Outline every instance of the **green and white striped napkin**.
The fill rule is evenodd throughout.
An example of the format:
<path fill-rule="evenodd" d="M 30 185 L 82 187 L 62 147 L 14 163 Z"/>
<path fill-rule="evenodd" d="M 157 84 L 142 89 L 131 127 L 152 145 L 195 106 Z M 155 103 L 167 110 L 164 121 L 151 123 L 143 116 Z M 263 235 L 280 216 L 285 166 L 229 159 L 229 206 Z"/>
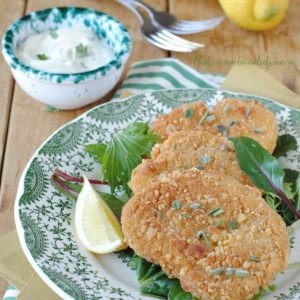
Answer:
<path fill-rule="evenodd" d="M 224 79 L 224 76 L 218 74 L 204 73 L 200 73 L 176 59 L 168 58 L 164 59 L 141 61 L 133 64 L 130 69 L 120 88 L 113 98 L 113 100 L 124 98 L 124 94 L 128 96 L 143 93 L 150 90 L 172 89 L 183 88 L 219 88 Z M 9 286 L 2 300 L 15 300 L 19 293 L 19 291 L 13 287 Z"/>

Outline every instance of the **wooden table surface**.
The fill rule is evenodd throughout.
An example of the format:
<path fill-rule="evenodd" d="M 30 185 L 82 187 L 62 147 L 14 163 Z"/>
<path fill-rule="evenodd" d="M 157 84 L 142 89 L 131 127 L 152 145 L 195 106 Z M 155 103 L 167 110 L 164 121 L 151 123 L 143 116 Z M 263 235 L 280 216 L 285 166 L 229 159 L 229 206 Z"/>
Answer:
<path fill-rule="evenodd" d="M 239 57 L 251 60 L 255 59 L 288 60 L 293 63 L 288 66 L 273 66 L 267 70 L 295 92 L 300 93 L 300 23 L 298 20 L 300 13 L 300 1 L 292 1 L 288 16 L 282 24 L 271 31 L 260 33 L 252 33 L 239 28 L 227 20 L 215 30 L 187 37 L 192 40 L 204 43 L 206 47 L 194 54 L 183 54 L 169 53 L 148 44 L 138 32 L 139 24 L 135 16 L 119 4 L 111 0 L 68 0 L 68 5 L 94 8 L 105 12 L 117 18 L 126 25 L 130 32 L 133 42 L 133 51 L 127 67 L 134 61 L 172 56 L 176 57 L 203 72 L 217 72 L 226 74 L 231 67 L 230 61 Z M 47 112 L 45 106 L 34 101 L 21 90 L 12 77 L 9 69 L 1 54 L 0 59 L 0 180 L 0 235 L 14 229 L 13 207 L 19 178 L 27 162 L 37 148 L 52 132 L 88 109 L 111 98 L 113 92 L 92 105 L 78 110 L 58 112 Z M 183 19 L 203 19 L 223 15 L 217 0 L 148 0 L 147 2 L 162 10 L 168 10 Z M 32 11 L 55 6 L 65 6 L 67 1 L 59 0 L 11 0 L 7 1 L 0 1 L 0 31 L 1 37 L 8 25 L 23 15 Z M 6 282 L 0 281 L 0 297 L 5 292 Z M 195 64 L 196 58 L 204 63 Z M 214 63 L 217 59 L 221 60 Z"/>

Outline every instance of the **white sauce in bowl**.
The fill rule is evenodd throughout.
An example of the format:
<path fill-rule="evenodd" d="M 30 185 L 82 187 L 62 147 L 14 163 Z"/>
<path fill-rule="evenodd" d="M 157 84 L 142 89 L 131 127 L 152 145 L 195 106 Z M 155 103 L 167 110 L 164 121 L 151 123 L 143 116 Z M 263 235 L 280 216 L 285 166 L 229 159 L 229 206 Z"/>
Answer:
<path fill-rule="evenodd" d="M 72 74 L 94 70 L 109 63 L 114 57 L 112 50 L 107 46 L 105 42 L 101 40 L 91 30 L 85 29 L 66 28 L 55 31 L 43 32 L 29 36 L 18 48 L 15 55 L 25 64 L 36 69 L 52 73 Z"/>

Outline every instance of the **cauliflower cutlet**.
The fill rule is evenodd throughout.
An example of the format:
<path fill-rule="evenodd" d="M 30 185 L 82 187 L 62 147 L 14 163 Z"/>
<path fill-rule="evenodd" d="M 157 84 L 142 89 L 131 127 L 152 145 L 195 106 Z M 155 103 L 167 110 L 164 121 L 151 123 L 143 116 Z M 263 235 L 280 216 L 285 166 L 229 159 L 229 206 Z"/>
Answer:
<path fill-rule="evenodd" d="M 207 121 L 203 123 L 204 130 L 208 131 L 214 134 L 224 135 L 231 137 L 247 136 L 257 141 L 267 150 L 271 153 L 274 151 L 276 145 L 277 133 L 277 127 L 275 115 L 261 104 L 256 101 L 251 101 L 231 99 L 225 99 L 217 104 L 213 113 L 216 119 L 208 123 Z"/>
<path fill-rule="evenodd" d="M 170 113 L 159 116 L 153 123 L 151 127 L 160 137 L 161 142 L 167 139 L 169 135 L 173 134 L 175 132 L 180 130 L 184 130 L 195 129 L 199 121 L 206 111 L 206 107 L 204 102 L 200 102 L 194 103 L 185 104 L 177 108 L 173 109 Z"/>
<path fill-rule="evenodd" d="M 121 220 L 123 233 L 128 244 L 136 253 L 149 261 L 160 265 L 170 278 L 178 278 L 183 288 L 197 297 L 205 299 L 214 299 L 231 300 L 250 299 L 259 292 L 260 288 L 267 287 L 277 274 L 287 267 L 289 252 L 289 241 L 285 224 L 279 215 L 275 212 L 265 203 L 257 189 L 240 183 L 228 176 L 194 169 L 159 175 L 142 190 L 134 195 L 123 208 Z"/>
<path fill-rule="evenodd" d="M 259 142 L 267 150 L 272 153 L 276 145 L 277 133 L 277 128 L 275 115 L 261 104 L 256 101 L 252 101 L 231 99 L 225 99 L 218 103 L 212 112 L 208 112 L 203 102 L 188 104 L 176 108 L 169 113 L 158 117 L 152 125 L 152 129 L 159 135 L 162 142 L 169 136 L 176 131 L 183 130 L 204 130 L 220 136 L 233 137 L 247 136 Z"/>
<path fill-rule="evenodd" d="M 204 131 L 198 131 L 191 130 L 187 131 L 179 131 L 174 133 L 165 141 L 161 144 L 157 144 L 153 149 L 151 155 L 151 159 L 144 159 L 141 164 L 136 167 L 132 173 L 129 185 L 134 192 L 145 186 L 149 180 L 158 175 L 165 172 L 171 172 L 180 169 L 187 169 L 195 167 L 209 171 L 214 171 L 232 176 L 240 182 L 246 184 L 252 185 L 246 174 L 242 172 L 236 159 L 234 148 L 232 143 L 225 138 L 214 135 Z"/>

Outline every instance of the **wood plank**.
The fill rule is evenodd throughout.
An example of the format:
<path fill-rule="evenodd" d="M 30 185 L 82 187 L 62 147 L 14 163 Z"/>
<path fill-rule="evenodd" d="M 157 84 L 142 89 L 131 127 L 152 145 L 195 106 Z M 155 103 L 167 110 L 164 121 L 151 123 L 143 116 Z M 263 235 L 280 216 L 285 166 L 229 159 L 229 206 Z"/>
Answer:
<path fill-rule="evenodd" d="M 10 73 L 9 68 L 4 59 L 3 55 L 0 55 L 0 80 L 1 84 L 0 99 L 0 155 L 0 172 L 1 172 L 3 160 L 3 154 L 5 143 L 6 137 L 12 97 L 14 81 Z M 0 1 L 0 10 L 1 14 L 0 23 L 0 35 L 1 37 L 9 25 L 16 19 L 22 16 L 24 11 L 25 7 L 24 1 L 16 0 L 11 1 Z"/>
<path fill-rule="evenodd" d="M 110 99 L 114 92 L 111 93 L 96 103 L 86 108 L 70 111 L 52 113 L 46 111 L 44 106 L 34 101 L 28 96 L 16 85 L 14 93 L 5 154 L 2 177 L 2 187 L 0 191 L 0 235 L 14 229 L 13 208 L 18 182 L 21 174 L 26 164 L 36 149 L 51 133 L 64 124 L 88 109 L 102 102 Z M 108 0 L 75 0 L 68 1 L 68 5 L 94 8 L 105 12 L 119 19 L 129 29 L 133 42 L 133 50 L 126 68 L 127 70 L 132 62 L 140 60 L 157 58 L 167 56 L 167 52 L 158 49 L 148 44 L 138 32 L 139 24 L 137 19 L 133 13 L 114 1 Z M 12 81 L 6 66 L 5 71 L 0 73 L 0 78 L 1 86 L 6 88 L 6 92 L 1 94 L 4 100 L 1 100 L 0 113 L 0 145 L 4 145 L 2 126 L 5 122 L 2 119 L 8 120 L 7 114 L 4 114 L 3 102 L 9 108 L 9 96 L 12 92 Z M 12 22 L 18 15 L 18 11 L 22 11 L 22 8 L 25 1 L 15 0 L 8 1 L 0 1 L 0 12 L 3 17 L 0 21 L 0 25 L 3 23 L 7 24 Z M 27 12 L 55 6 L 66 6 L 65 0 L 28 0 L 27 7 Z M 155 6 L 163 10 L 167 7 L 167 0 L 154 0 Z M 4 287 L 3 281 L 1 281 L 1 290 L 0 295 L 3 295 Z M 1 71 L 3 63 L 0 61 Z"/>
<path fill-rule="evenodd" d="M 5 146 L 9 117 L 10 113 L 12 96 L 13 90 L 14 82 L 9 70 L 8 66 L 4 60 L 3 55 L 0 55 L 0 81 L 1 85 L 0 96 L 0 155 L 0 175 L 2 170 L 3 157 Z M 1 37 L 9 25 L 16 19 L 22 16 L 25 8 L 25 2 L 18 0 L 12 0 L 10 1 L 0 1 L 0 10 L 1 14 L 0 23 L 0 35 Z M 7 286 L 7 284 L 4 280 L 0 279 L 0 294 L 1 298 L 5 291 Z M 1 180 L 1 175 L 0 176 L 0 182 Z"/>
<path fill-rule="evenodd" d="M 258 33 L 248 31 L 241 29 L 227 19 L 217 29 L 210 31 L 188 36 L 185 36 L 192 40 L 204 43 L 206 47 L 192 54 L 177 54 L 173 53 L 172 56 L 180 59 L 184 62 L 195 67 L 200 71 L 207 72 L 221 72 L 226 74 L 232 66 L 228 65 L 220 65 L 216 63 L 209 63 L 208 58 L 212 60 L 229 60 L 238 59 L 239 57 L 251 60 L 259 58 L 267 60 L 268 56 L 270 61 L 281 60 L 287 60 L 292 61 L 292 65 L 278 66 L 274 66 L 270 68 L 265 68 L 268 72 L 281 81 L 296 93 L 300 94 L 300 39 L 299 35 L 300 27 L 299 17 L 300 11 L 300 1 L 291 1 L 290 7 L 287 14 L 287 18 L 277 27 L 269 31 Z M 169 0 L 170 12 L 174 13 L 178 18 L 189 19 L 193 20 L 204 19 L 219 16 L 223 14 L 222 10 L 217 1 L 195 0 L 187 0 L 183 1 Z M 195 64 L 196 56 L 202 59 L 202 63 Z"/>
<path fill-rule="evenodd" d="M 14 200 L 16 193 L 17 183 L 24 167 L 31 156 L 40 144 L 55 130 L 91 107 L 111 98 L 113 92 L 105 98 L 90 106 L 82 109 L 55 113 L 47 112 L 44 106 L 34 101 L 28 96 L 17 86 L 16 86 L 14 95 L 4 164 L 2 182 L 3 187 L 0 194 L 0 208 L 1 212 L 0 223 L 0 235 L 8 231 L 14 227 L 12 214 Z M 118 18 L 128 27 L 132 37 L 134 46 L 127 68 L 134 61 L 161 57 L 167 55 L 167 53 L 146 43 L 137 31 L 139 25 L 137 20 L 132 13 L 117 3 L 109 0 L 104 1 L 94 0 L 76 0 L 69 1 L 68 5 L 91 7 L 108 13 Z M 53 5 L 62 6 L 66 3 L 62 0 L 46 0 L 42 1 L 36 0 L 29 0 L 27 10 L 27 12 L 53 6 Z M 162 9 L 166 9 L 166 2 L 163 0 L 156 0 L 156 6 Z"/>

